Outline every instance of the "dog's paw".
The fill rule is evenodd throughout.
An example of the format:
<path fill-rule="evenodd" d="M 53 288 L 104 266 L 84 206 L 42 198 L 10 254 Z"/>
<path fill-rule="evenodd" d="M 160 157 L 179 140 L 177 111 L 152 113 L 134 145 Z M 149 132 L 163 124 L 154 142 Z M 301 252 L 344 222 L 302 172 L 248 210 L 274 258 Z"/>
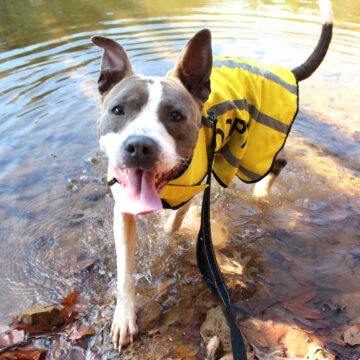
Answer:
<path fill-rule="evenodd" d="M 111 336 L 113 344 L 115 349 L 121 352 L 122 348 L 132 342 L 134 338 L 138 332 L 138 328 L 136 322 L 136 316 L 135 307 L 132 305 L 126 305 L 118 303 L 116 307 L 111 328 Z"/>

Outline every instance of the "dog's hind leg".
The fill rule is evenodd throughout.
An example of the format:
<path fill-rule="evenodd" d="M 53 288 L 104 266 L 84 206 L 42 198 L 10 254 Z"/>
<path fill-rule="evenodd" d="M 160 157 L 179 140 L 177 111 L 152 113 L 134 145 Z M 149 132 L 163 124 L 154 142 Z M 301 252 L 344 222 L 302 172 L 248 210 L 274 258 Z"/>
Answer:
<path fill-rule="evenodd" d="M 191 205 L 191 201 L 189 201 L 177 210 L 172 212 L 165 224 L 164 229 L 166 233 L 170 234 L 175 232 L 179 230 L 181 226 L 185 216 L 187 213 Z"/>
<path fill-rule="evenodd" d="M 275 160 L 271 169 L 270 173 L 264 178 L 255 184 L 254 190 L 253 192 L 253 196 L 258 199 L 261 199 L 267 196 L 270 192 L 271 188 L 282 169 L 286 166 L 287 162 L 285 159 L 275 159 Z"/>

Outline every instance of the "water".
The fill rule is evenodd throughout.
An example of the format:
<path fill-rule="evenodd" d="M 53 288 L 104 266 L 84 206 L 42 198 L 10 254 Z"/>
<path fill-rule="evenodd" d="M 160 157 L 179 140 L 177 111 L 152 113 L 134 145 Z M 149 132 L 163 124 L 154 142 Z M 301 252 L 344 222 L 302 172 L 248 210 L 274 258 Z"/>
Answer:
<path fill-rule="evenodd" d="M 98 304 L 97 323 L 104 332 L 111 316 L 110 295 L 115 288 L 115 264 L 111 228 L 112 201 L 104 184 L 106 160 L 99 151 L 96 134 L 96 121 L 100 107 L 96 85 L 101 53 L 88 39 L 95 33 L 117 39 L 127 50 L 136 71 L 148 75 L 162 75 L 173 66 L 179 51 L 194 32 L 204 27 L 212 29 L 214 54 L 253 58 L 291 68 L 300 64 L 314 48 L 320 32 L 319 17 L 316 1 L 221 1 L 200 0 L 184 1 L 121 1 L 35 1 L 0 1 L 0 169 L 0 275 L 0 324 L 7 324 L 13 315 L 36 304 L 57 301 L 76 287 L 91 297 L 94 304 Z M 242 280 L 247 285 L 245 295 L 253 299 L 251 312 L 256 313 L 282 298 L 288 289 L 303 285 L 316 287 L 320 302 L 340 302 L 344 294 L 359 294 L 360 203 L 359 199 L 360 141 L 359 100 L 360 2 L 334 0 L 333 4 L 336 21 L 333 42 L 325 61 L 315 75 L 301 85 L 301 111 L 287 143 L 286 156 L 289 164 L 274 188 L 274 193 L 265 204 L 255 202 L 250 195 L 252 187 L 236 182 L 229 191 L 216 190 L 213 204 L 220 261 L 225 262 L 227 256 L 247 260 Z M 195 294 L 205 289 L 192 264 L 183 260 L 193 255 L 192 241 L 196 236 L 197 226 L 188 221 L 181 233 L 172 238 L 163 234 L 156 224 L 159 215 L 140 220 L 140 235 L 135 274 L 139 293 L 157 297 L 166 309 L 176 305 L 184 312 L 193 311 L 189 288 L 184 289 L 184 275 Z M 84 272 L 84 261 L 92 262 L 96 263 L 89 274 Z M 233 295 L 241 303 L 244 293 Z M 271 294 L 264 299 L 264 288 Z"/>

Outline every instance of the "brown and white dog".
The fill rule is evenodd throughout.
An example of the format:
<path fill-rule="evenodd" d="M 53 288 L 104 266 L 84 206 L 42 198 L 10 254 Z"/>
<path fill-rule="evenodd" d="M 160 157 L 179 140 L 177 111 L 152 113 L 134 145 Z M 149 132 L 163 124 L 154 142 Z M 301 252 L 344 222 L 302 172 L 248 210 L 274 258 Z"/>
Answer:
<path fill-rule="evenodd" d="M 117 303 L 111 329 L 112 340 L 115 348 L 121 351 L 122 347 L 132 341 L 137 332 L 135 295 L 132 274 L 136 237 L 136 223 L 134 213 L 146 213 L 158 208 L 160 200 L 159 193 L 162 186 L 170 179 L 173 172 L 182 160 L 191 158 L 197 141 L 198 132 L 201 125 L 201 113 L 203 104 L 210 92 L 210 76 L 212 69 L 211 31 L 205 29 L 200 31 L 186 44 L 173 71 L 167 77 L 152 77 L 135 75 L 125 50 L 114 40 L 96 35 L 91 39 L 95 44 L 104 49 L 98 85 L 102 100 L 102 112 L 98 122 L 98 133 L 101 146 L 109 160 L 109 178 L 116 178 L 118 182 L 111 187 L 115 201 L 114 210 L 114 234 L 117 257 Z M 315 49 L 306 62 L 293 70 L 296 79 L 300 81 L 310 76 L 321 63 L 328 49 L 332 34 L 332 13 L 330 0 L 319 0 L 323 19 L 322 33 Z M 281 159 L 274 163 L 273 171 L 255 187 L 255 195 L 259 196 L 266 195 L 285 162 Z M 189 206 L 189 203 L 171 215 L 166 227 L 169 231 L 177 231 Z"/>

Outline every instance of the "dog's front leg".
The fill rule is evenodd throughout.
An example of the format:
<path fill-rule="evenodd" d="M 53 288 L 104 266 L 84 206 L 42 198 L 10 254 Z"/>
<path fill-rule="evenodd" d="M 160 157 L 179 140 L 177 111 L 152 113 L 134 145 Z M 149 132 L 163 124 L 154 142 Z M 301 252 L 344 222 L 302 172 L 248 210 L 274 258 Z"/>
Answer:
<path fill-rule="evenodd" d="M 135 250 L 136 236 L 136 223 L 134 215 L 120 213 L 114 205 L 114 231 L 115 245 L 117 257 L 117 302 L 112 324 L 111 331 L 112 339 L 115 349 L 121 350 L 123 346 L 133 341 L 133 337 L 137 334 L 135 299 L 134 286 L 132 278 L 133 264 Z"/>
<path fill-rule="evenodd" d="M 171 234 L 179 230 L 188 211 L 191 205 L 192 201 L 190 199 L 189 201 L 176 211 L 173 211 L 167 220 L 164 226 L 164 229 L 166 233 Z"/>

